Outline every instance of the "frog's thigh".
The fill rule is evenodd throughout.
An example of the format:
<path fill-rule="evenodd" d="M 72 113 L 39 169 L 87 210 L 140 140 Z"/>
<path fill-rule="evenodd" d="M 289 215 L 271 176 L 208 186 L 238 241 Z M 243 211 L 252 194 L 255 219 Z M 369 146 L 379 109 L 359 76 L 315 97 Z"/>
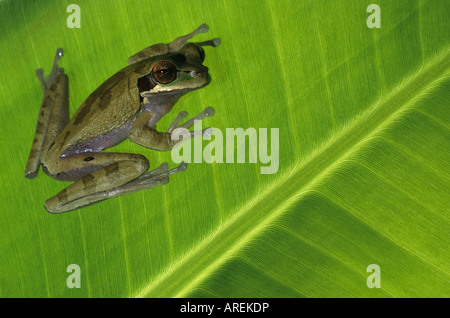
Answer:
<path fill-rule="evenodd" d="M 97 170 L 89 172 L 73 183 L 56 195 L 45 202 L 45 206 L 48 212 L 59 213 L 68 211 L 100 201 L 108 198 L 109 194 L 107 191 L 125 184 L 137 178 L 145 173 L 149 167 L 149 162 L 144 156 L 133 154 L 105 153 L 83 153 L 85 154 L 74 155 L 60 161 L 61 167 L 65 169 L 75 169 L 78 167 L 78 171 L 83 174 L 87 171 L 92 170 L 97 165 Z M 97 195 L 96 200 L 92 200 L 91 195 L 98 193 L 105 193 L 100 199 Z M 87 158 L 95 158 L 87 161 L 83 160 Z M 84 161 L 84 167 L 79 165 Z"/>

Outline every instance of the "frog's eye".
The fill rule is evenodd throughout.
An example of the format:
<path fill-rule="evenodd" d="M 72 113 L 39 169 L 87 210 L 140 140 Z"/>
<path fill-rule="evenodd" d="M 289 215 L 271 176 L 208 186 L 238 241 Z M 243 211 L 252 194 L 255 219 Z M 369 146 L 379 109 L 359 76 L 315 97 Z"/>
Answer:
<path fill-rule="evenodd" d="M 177 77 L 177 69 L 175 65 L 168 61 L 164 60 L 155 64 L 152 71 L 153 75 L 157 82 L 161 83 L 162 84 L 167 84 L 173 82 Z"/>

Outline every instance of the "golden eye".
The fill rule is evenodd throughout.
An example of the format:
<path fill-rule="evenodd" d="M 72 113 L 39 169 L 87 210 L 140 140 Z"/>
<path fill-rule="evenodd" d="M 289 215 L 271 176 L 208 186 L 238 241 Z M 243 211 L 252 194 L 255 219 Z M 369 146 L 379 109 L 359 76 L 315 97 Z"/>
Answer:
<path fill-rule="evenodd" d="M 176 66 L 172 63 L 168 61 L 163 60 L 155 64 L 152 71 L 153 75 L 157 82 L 161 83 L 162 84 L 166 84 L 170 83 L 176 79 L 177 77 L 177 70 Z"/>

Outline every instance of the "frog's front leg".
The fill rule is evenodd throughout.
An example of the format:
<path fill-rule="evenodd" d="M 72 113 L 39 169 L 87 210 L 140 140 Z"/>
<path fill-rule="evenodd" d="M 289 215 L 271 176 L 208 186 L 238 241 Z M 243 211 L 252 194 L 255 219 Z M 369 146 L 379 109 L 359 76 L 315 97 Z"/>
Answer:
<path fill-rule="evenodd" d="M 100 201 L 164 184 L 168 183 L 168 176 L 186 168 L 183 164 L 176 168 L 171 170 L 167 170 L 167 164 L 162 165 L 153 171 L 146 173 L 149 167 L 149 162 L 144 156 L 135 154 L 117 153 L 85 153 L 73 155 L 60 160 L 58 164 L 49 165 L 48 169 L 51 174 L 65 174 L 68 179 L 76 179 L 77 174 L 82 177 L 56 195 L 45 202 L 45 207 L 48 212 L 53 213 L 62 213 L 93 204 Z"/>
<path fill-rule="evenodd" d="M 128 64 L 132 64 L 139 61 L 147 58 L 152 57 L 178 52 L 189 40 L 195 36 L 200 33 L 206 33 L 209 28 L 207 24 L 202 24 L 196 29 L 190 33 L 179 37 L 167 44 L 163 43 L 156 44 L 148 47 L 140 51 L 134 55 L 129 58 Z M 215 38 L 204 42 L 200 42 L 194 43 L 200 46 L 209 46 L 216 47 L 220 45 L 220 38 Z"/>
<path fill-rule="evenodd" d="M 149 127 L 148 123 L 152 122 L 153 116 L 152 111 L 144 111 L 135 121 L 129 133 L 129 140 L 147 148 L 162 151 L 166 151 L 170 150 L 178 143 L 183 140 L 172 139 L 172 132 L 177 128 L 183 127 L 187 129 L 194 125 L 195 120 L 201 120 L 207 117 L 210 117 L 214 115 L 214 110 L 212 107 L 208 107 L 201 112 L 201 113 L 179 125 L 179 122 L 188 115 L 185 111 L 179 113 L 166 132 L 158 132 L 154 127 Z M 198 132 L 192 131 L 190 133 L 190 137 L 196 136 Z M 206 128 L 201 132 L 202 134 L 209 128 Z"/>

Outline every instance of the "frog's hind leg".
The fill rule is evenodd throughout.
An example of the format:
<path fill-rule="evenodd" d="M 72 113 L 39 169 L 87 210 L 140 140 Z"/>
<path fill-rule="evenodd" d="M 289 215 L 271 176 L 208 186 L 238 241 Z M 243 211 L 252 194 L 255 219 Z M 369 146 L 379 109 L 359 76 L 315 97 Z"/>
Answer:
<path fill-rule="evenodd" d="M 68 122 L 69 118 L 68 77 L 63 73 L 63 69 L 58 67 L 58 62 L 63 53 L 62 49 L 58 49 L 55 58 L 52 70 L 46 80 L 44 79 L 43 70 L 39 69 L 35 72 L 41 84 L 44 94 L 40 109 L 34 137 L 31 149 L 25 170 L 25 176 L 28 178 L 34 178 L 37 174 L 41 161 L 42 153 L 48 149 L 56 137 Z"/>
<path fill-rule="evenodd" d="M 90 205 L 108 199 L 165 184 L 169 181 L 168 177 L 173 174 L 186 168 L 186 164 L 182 164 L 178 167 L 168 170 L 168 164 L 163 164 L 158 168 L 152 171 L 146 173 L 149 166 L 148 160 L 141 155 L 127 154 L 99 153 L 81 154 L 75 155 L 68 159 L 73 165 L 84 161 L 88 166 L 94 162 L 98 162 L 93 165 L 100 165 L 100 168 L 85 175 L 45 202 L 45 207 L 48 212 L 53 213 L 62 213 Z M 87 157 L 91 160 L 86 161 Z"/>

